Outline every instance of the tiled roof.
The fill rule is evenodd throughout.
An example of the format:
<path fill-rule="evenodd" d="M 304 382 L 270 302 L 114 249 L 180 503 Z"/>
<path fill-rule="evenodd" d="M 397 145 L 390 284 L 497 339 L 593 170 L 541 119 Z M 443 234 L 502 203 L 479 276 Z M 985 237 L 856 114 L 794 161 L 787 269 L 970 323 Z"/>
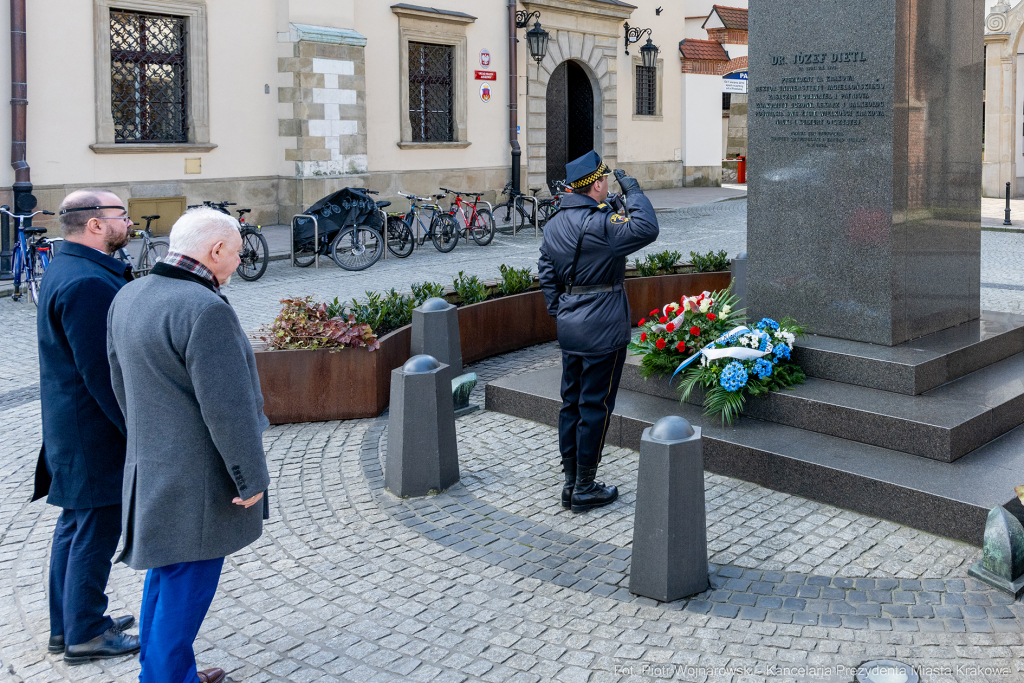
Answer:
<path fill-rule="evenodd" d="M 719 42 L 711 40 L 685 39 L 679 43 L 679 49 L 684 59 L 696 60 L 730 61 L 728 54 Z"/>
<path fill-rule="evenodd" d="M 712 14 L 717 13 L 726 28 L 740 30 L 748 31 L 748 11 L 747 9 L 713 5 Z"/>

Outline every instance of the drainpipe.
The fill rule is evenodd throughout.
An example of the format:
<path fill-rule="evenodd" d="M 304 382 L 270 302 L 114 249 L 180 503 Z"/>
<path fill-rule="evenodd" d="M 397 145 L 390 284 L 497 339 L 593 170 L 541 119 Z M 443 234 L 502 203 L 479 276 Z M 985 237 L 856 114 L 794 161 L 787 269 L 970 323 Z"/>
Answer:
<path fill-rule="evenodd" d="M 516 22 L 517 0 L 508 0 L 509 47 L 509 138 L 511 149 L 512 166 L 511 168 L 513 193 L 518 193 L 520 189 L 520 173 L 521 149 L 518 140 L 518 96 L 517 51 Z"/>
<path fill-rule="evenodd" d="M 26 160 L 27 82 L 26 53 L 26 0 L 11 0 L 11 62 L 12 76 L 11 87 L 12 127 L 11 150 L 11 164 L 15 171 L 15 181 L 13 185 L 14 200 L 13 204 L 15 213 L 25 213 L 30 211 L 36 206 L 36 199 L 31 193 L 30 167 Z M 0 277 L 11 277 L 11 237 L 5 224 L 0 232 Z M 24 225 L 30 225 L 30 221 L 26 221 Z"/>

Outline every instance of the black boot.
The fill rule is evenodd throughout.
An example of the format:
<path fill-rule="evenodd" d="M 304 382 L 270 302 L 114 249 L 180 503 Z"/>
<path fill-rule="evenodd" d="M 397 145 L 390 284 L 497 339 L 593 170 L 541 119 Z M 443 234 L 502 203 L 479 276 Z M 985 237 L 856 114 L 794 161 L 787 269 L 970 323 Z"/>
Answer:
<path fill-rule="evenodd" d="M 571 497 L 571 512 L 583 512 L 587 510 L 608 505 L 617 499 L 618 493 L 616 486 L 606 486 L 602 483 L 595 482 L 597 467 L 590 467 L 578 466 L 575 484 Z"/>
<path fill-rule="evenodd" d="M 571 506 L 571 499 L 577 475 L 577 462 L 575 457 L 562 457 L 562 463 L 565 483 L 561 495 L 561 503 L 563 508 L 569 509 Z"/>

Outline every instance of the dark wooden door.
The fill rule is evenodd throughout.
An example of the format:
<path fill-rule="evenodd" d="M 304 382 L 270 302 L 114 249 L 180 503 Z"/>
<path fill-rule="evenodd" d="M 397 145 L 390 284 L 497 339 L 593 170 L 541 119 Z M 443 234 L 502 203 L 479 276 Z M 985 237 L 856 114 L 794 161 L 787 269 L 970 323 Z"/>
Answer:
<path fill-rule="evenodd" d="M 546 102 L 546 179 L 550 190 L 555 180 L 565 180 L 565 167 L 567 163 L 594 149 L 594 96 L 590 79 L 582 67 L 570 60 L 559 65 L 552 74 L 547 87 Z"/>

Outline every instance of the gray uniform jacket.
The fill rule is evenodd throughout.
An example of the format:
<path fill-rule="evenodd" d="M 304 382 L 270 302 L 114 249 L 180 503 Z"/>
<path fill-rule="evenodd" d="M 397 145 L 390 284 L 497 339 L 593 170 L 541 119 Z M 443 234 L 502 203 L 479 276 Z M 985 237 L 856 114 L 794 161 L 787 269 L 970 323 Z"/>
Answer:
<path fill-rule="evenodd" d="M 626 293 L 619 287 L 613 292 L 578 294 L 565 294 L 565 287 L 581 232 L 588 215 L 593 214 L 584 239 L 576 272 L 575 285 L 620 285 L 624 281 L 627 255 L 655 242 L 659 233 L 657 218 L 649 200 L 638 190 L 624 199 L 630 214 L 628 218 L 612 212 L 610 208 L 585 195 L 565 194 L 560 209 L 545 226 L 538 267 L 540 283 L 550 315 L 556 318 L 558 339 L 562 351 L 578 355 L 603 355 L 627 347 L 631 334 L 630 309 Z"/>
<path fill-rule="evenodd" d="M 263 413 L 263 401 L 252 348 L 231 306 L 202 279 L 182 269 L 159 263 L 150 276 L 128 283 L 114 299 L 108 315 L 107 346 L 114 392 L 126 419 L 127 446 L 122 497 L 124 550 L 117 559 L 138 570 L 228 556 L 255 541 L 261 534 L 265 503 L 246 508 L 232 503 L 233 497 L 248 499 L 269 488 L 269 477 L 261 434 L 270 423 Z"/>

